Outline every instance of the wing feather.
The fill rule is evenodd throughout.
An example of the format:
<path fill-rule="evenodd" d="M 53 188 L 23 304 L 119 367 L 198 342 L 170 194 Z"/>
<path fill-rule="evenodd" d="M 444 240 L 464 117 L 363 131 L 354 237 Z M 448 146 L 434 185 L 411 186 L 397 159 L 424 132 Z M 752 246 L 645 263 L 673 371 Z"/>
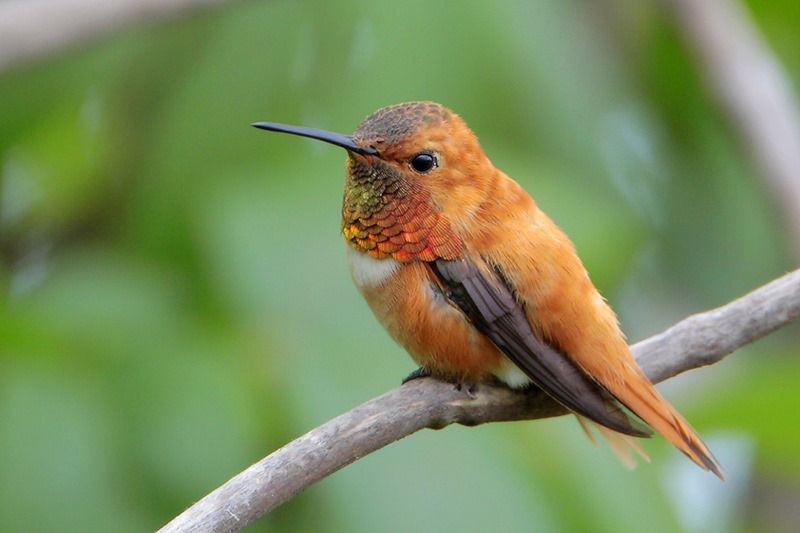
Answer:
<path fill-rule="evenodd" d="M 568 409 L 614 431 L 638 437 L 650 436 L 647 432 L 635 426 L 609 393 L 560 352 L 537 337 L 530 326 L 523 308 L 516 300 L 513 290 L 502 276 L 467 259 L 449 260 L 440 259 L 428 264 L 446 291 L 447 296 L 470 320 L 475 327 L 487 337 L 542 390 Z"/>

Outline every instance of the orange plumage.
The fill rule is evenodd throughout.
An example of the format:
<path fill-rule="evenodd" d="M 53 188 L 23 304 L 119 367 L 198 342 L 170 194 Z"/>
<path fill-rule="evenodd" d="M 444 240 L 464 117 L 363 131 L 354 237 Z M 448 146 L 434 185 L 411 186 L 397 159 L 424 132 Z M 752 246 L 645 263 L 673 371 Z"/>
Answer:
<path fill-rule="evenodd" d="M 659 394 L 635 362 L 612 311 L 592 283 L 570 240 L 539 208 L 527 192 L 490 162 L 462 118 L 444 107 L 427 101 L 385 107 L 365 119 L 352 137 L 262 122 L 259 127 L 313 137 L 345 147 L 349 154 L 341 223 L 353 278 L 375 314 L 394 339 L 406 348 L 420 366 L 437 377 L 476 383 L 494 376 L 516 388 L 534 383 L 580 417 L 604 427 L 603 434 L 630 444 L 630 435 L 643 436 L 619 407 L 627 407 L 703 468 L 721 476 L 721 469 L 712 454 L 682 416 Z"/>

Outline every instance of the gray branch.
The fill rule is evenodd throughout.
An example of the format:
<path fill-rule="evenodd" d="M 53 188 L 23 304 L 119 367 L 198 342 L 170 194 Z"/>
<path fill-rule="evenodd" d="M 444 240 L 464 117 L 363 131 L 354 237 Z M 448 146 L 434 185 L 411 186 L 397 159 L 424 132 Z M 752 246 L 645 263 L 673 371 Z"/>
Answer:
<path fill-rule="evenodd" d="M 138 23 L 161 20 L 188 15 L 203 9 L 223 4 L 226 0 L 2 0 L 0 4 L 0 75 L 14 68 L 80 45 Z"/>
<path fill-rule="evenodd" d="M 743 145 L 750 153 L 768 192 L 781 217 L 796 259 L 800 261 L 800 114 L 789 79 L 739 0 L 661 0 L 674 14 L 679 28 L 699 67 L 711 94 L 731 121 Z"/>
<path fill-rule="evenodd" d="M 515 392 L 500 386 L 482 384 L 473 397 L 455 389 L 454 385 L 427 378 L 409 382 L 361 405 L 321 425 L 254 464 L 203 498 L 164 527 L 161 532 L 196 531 L 237 531 L 314 483 L 356 460 L 393 442 L 424 428 L 441 429 L 451 424 L 476 425 L 490 422 L 537 419 L 565 414 L 565 410 L 543 394 Z M 800 317 L 800 269 L 778 279 L 722 307 L 689 317 L 663 332 L 633 346 L 634 353 L 649 378 L 658 382 L 688 370 L 718 362 L 739 347 L 759 338 Z"/>

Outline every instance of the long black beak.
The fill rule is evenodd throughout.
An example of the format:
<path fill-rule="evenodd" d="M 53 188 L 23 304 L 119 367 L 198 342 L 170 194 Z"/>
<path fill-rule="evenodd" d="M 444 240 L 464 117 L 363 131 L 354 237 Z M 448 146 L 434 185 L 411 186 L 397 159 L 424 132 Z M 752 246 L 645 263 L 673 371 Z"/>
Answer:
<path fill-rule="evenodd" d="M 347 149 L 348 151 L 364 155 L 379 155 L 379 153 L 374 147 L 364 147 L 356 144 L 352 137 L 348 135 L 331 132 L 319 129 L 268 122 L 256 122 L 251 125 L 260 129 L 291 134 L 319 140 Z"/>

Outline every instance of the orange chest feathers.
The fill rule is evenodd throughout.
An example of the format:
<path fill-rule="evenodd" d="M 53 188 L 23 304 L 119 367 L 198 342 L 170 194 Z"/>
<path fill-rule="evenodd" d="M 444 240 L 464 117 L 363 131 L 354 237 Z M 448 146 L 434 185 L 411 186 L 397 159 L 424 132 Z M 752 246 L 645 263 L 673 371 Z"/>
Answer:
<path fill-rule="evenodd" d="M 368 254 L 348 248 L 348 261 L 353 279 L 377 318 L 393 338 L 408 351 L 417 363 L 438 375 L 447 376 L 464 381 L 476 382 L 505 369 L 505 356 L 483 335 L 474 328 L 463 313 L 448 303 L 423 262 L 403 263 L 391 258 L 377 259 Z"/>

